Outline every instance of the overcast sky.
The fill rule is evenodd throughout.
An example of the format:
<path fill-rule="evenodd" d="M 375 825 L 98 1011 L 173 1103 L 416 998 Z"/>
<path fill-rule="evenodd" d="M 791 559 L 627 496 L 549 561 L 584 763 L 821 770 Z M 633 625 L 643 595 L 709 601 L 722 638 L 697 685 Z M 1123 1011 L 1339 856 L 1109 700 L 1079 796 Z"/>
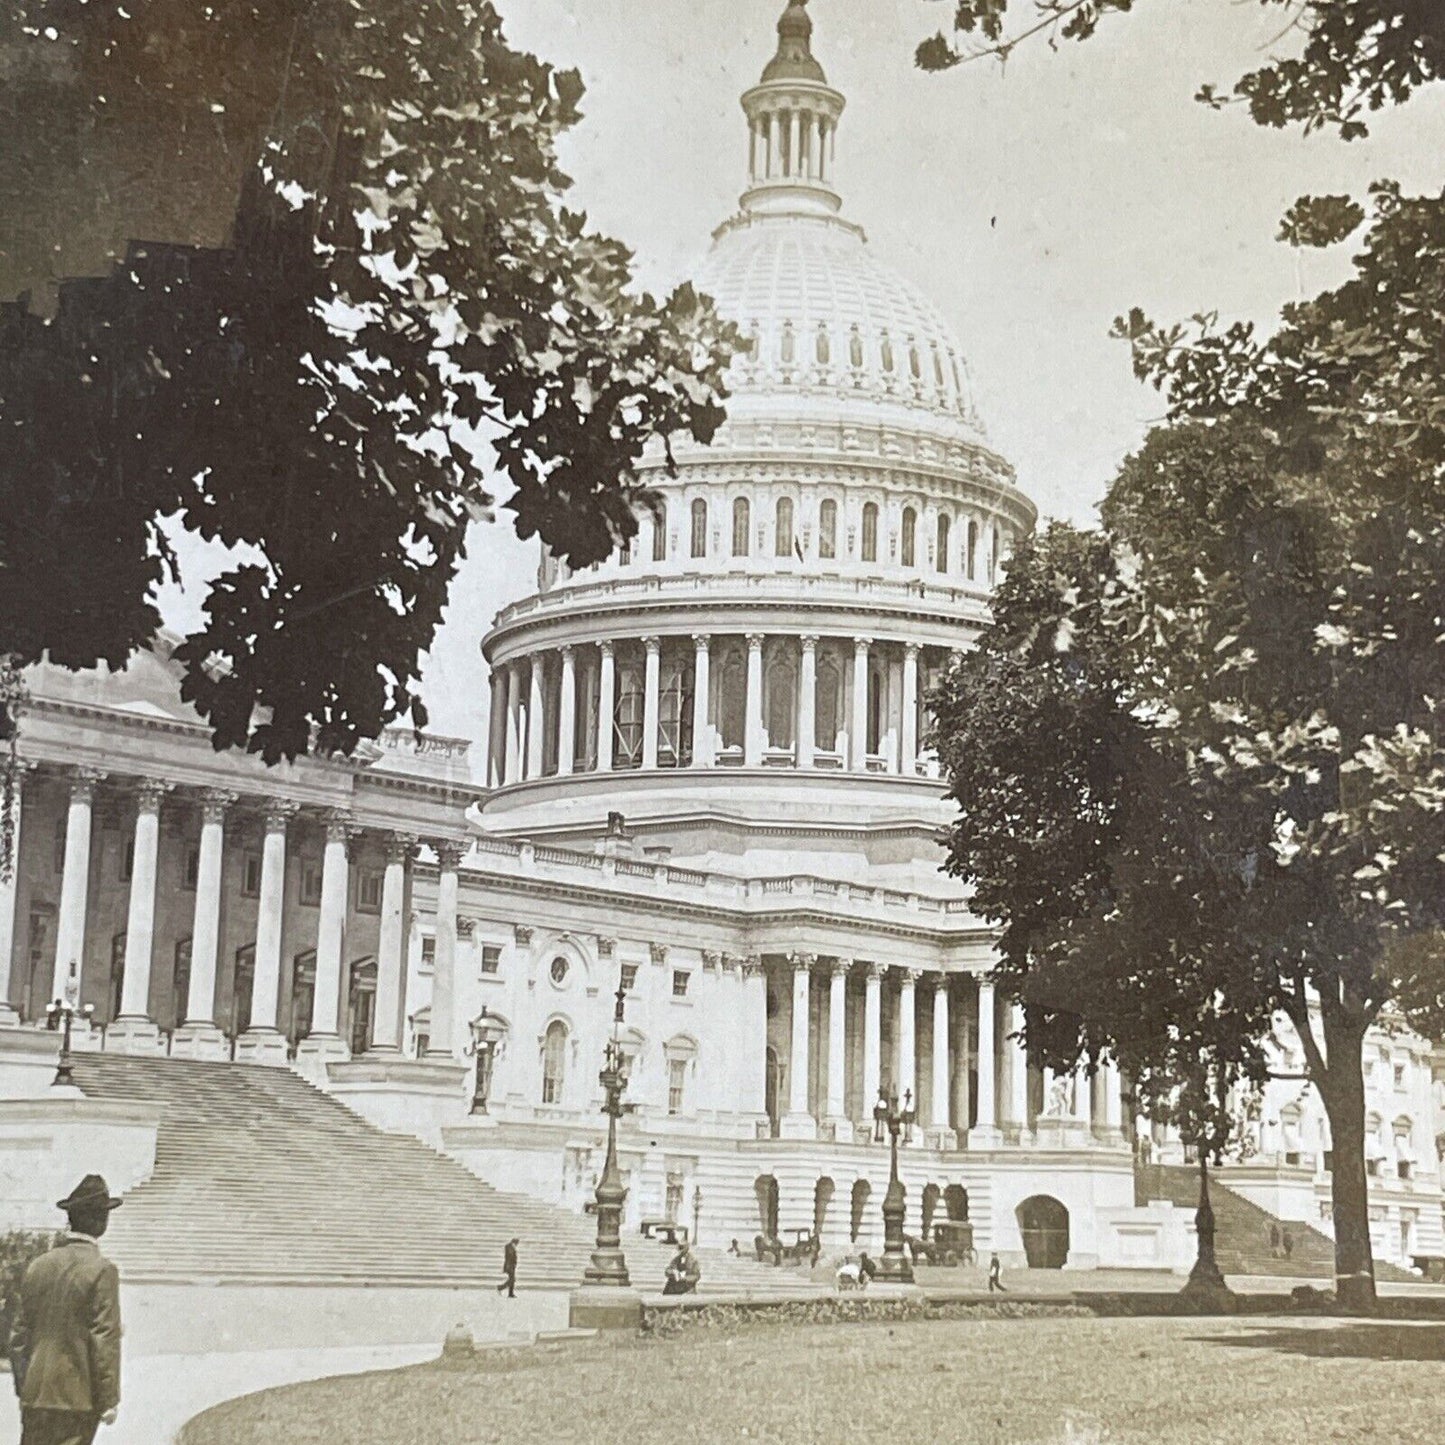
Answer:
<path fill-rule="evenodd" d="M 1043 513 L 1087 521 L 1119 462 L 1163 411 L 1158 396 L 1133 381 L 1126 346 L 1107 338 L 1112 319 L 1136 304 L 1158 319 L 1179 319 L 1206 308 L 1268 324 L 1284 303 L 1332 285 L 1346 274 L 1349 251 L 1301 256 L 1273 240 L 1281 214 L 1303 193 L 1364 192 L 1372 180 L 1395 176 L 1409 188 L 1438 190 L 1445 178 L 1445 86 L 1374 119 L 1369 140 L 1352 143 L 1256 128 L 1239 109 L 1215 114 L 1191 100 L 1201 81 L 1228 84 L 1271 52 L 1286 12 L 1246 0 L 1141 0 L 1135 15 L 1110 18 L 1087 44 L 1027 42 L 1002 70 L 991 59 L 930 77 L 912 67 L 913 47 L 952 11 L 946 0 L 813 0 L 814 52 L 849 103 L 837 139 L 837 181 L 847 216 L 863 225 L 878 252 L 932 295 L 962 342 L 987 430 Z M 564 143 L 564 163 L 577 182 L 572 201 L 634 249 L 643 282 L 663 289 L 690 275 L 715 225 L 734 209 L 746 166 L 746 130 L 737 99 L 772 54 L 783 0 L 496 0 L 514 42 L 584 74 L 586 119 Z M 536 553 L 510 536 L 503 511 L 497 526 L 479 528 L 425 679 L 434 730 L 484 738 L 486 675 L 476 646 L 497 608 L 532 589 Z"/>

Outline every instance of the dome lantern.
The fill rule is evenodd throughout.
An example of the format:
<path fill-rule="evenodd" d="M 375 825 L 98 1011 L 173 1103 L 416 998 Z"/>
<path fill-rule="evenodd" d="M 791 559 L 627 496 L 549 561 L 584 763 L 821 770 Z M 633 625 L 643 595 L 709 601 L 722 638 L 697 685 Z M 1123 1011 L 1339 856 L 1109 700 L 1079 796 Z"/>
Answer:
<path fill-rule="evenodd" d="M 745 93 L 741 101 L 749 123 L 749 189 L 740 200 L 744 213 L 805 213 L 833 215 L 840 210 L 841 200 L 832 186 L 835 132 L 846 101 L 842 94 L 828 85 L 824 70 L 811 51 L 812 23 L 806 9 L 807 0 L 790 0 L 777 26 L 779 48 L 762 73 L 760 83 Z"/>

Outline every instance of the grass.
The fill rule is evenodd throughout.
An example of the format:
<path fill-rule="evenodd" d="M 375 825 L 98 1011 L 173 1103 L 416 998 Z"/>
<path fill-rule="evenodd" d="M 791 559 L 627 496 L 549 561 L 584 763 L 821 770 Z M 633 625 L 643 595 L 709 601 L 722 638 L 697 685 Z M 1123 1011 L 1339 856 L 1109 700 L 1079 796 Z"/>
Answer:
<path fill-rule="evenodd" d="M 715 1441 L 776 1442 L 883 1441 L 1003 1445 L 1206 1445 L 1279 1445 L 1434 1439 L 1438 1431 L 1437 1374 L 1419 1365 L 1445 1361 L 1445 1325 L 1258 1318 L 1250 1319 L 1036 1319 L 784 1328 L 765 1326 L 652 1341 L 633 1338 L 485 1353 L 471 1360 L 287 1387 L 228 1402 L 197 1417 L 184 1432 L 182 1445 L 453 1445 L 617 1441 L 630 1445 Z"/>

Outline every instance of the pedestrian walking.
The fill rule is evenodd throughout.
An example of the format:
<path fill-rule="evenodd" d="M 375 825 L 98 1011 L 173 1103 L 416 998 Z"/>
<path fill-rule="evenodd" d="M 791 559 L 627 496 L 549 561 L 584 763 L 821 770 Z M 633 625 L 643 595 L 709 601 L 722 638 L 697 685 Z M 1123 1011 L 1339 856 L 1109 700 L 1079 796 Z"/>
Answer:
<path fill-rule="evenodd" d="M 996 1252 L 992 1252 L 988 1268 L 988 1287 L 990 1294 L 996 1291 L 1008 1292 L 1006 1287 L 1002 1284 L 1000 1276 L 1001 1268 L 999 1257 Z"/>
<path fill-rule="evenodd" d="M 504 1278 L 497 1288 L 499 1294 L 505 1292 L 508 1298 L 515 1298 L 515 1287 L 518 1262 L 518 1251 L 519 1237 L 514 1237 L 505 1244 L 503 1267 Z"/>
<path fill-rule="evenodd" d="M 100 1424 L 115 1422 L 119 1405 L 121 1324 L 117 1268 L 100 1253 L 97 1241 L 107 1229 L 110 1212 L 123 1201 L 110 1195 L 103 1177 L 90 1173 L 57 1207 L 66 1213 L 70 1227 L 56 1246 L 28 1266 L 22 1281 L 8 1350 L 22 1417 L 21 1445 L 90 1445 Z"/>

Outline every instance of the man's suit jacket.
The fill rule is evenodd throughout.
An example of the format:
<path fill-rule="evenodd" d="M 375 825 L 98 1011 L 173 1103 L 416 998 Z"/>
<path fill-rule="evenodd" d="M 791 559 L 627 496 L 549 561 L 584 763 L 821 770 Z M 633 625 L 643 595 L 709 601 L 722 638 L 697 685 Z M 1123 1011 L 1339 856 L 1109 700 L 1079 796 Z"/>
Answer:
<path fill-rule="evenodd" d="M 101 1415 L 119 1404 L 121 1333 L 118 1270 L 101 1254 L 96 1241 L 84 1235 L 66 1234 L 59 1245 L 30 1265 L 23 1279 L 10 1348 L 21 1406 Z"/>

